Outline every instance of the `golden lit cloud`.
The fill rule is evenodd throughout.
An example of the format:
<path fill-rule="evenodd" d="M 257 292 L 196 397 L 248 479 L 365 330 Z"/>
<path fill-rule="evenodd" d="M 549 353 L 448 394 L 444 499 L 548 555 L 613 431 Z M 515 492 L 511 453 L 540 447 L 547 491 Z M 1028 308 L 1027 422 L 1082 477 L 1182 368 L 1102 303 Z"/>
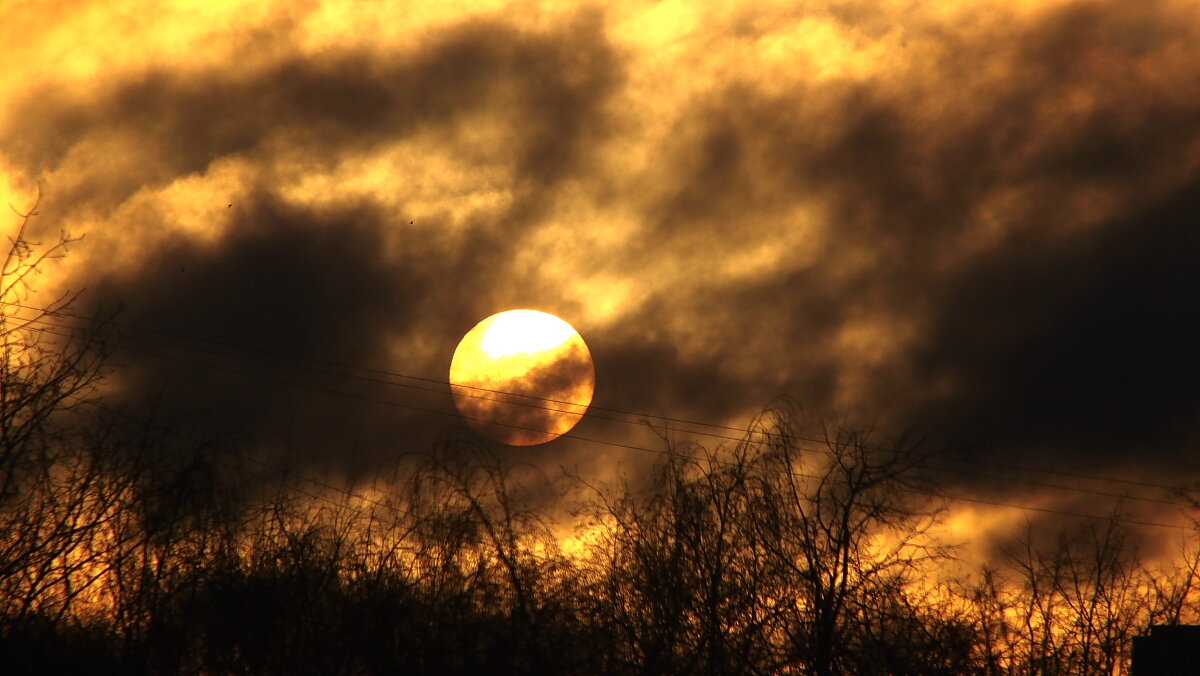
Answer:
<path fill-rule="evenodd" d="M 1200 66 L 1194 57 L 1200 26 L 1196 3 L 962 0 L 866 2 L 451 2 L 386 4 L 332 1 L 299 3 L 7 2 L 0 39 L 8 48 L 0 83 L 0 197 L 20 208 L 43 186 L 39 237 L 64 229 L 87 238 L 43 278 L 47 290 L 88 288 L 87 303 L 124 309 L 128 322 L 262 349 L 425 376 L 443 374 L 456 341 L 481 317 L 511 307 L 544 307 L 584 329 L 597 360 L 597 400 L 617 408 L 739 424 L 777 395 L 788 394 L 815 411 L 861 411 L 873 420 L 934 431 L 944 442 L 1020 458 L 1056 448 L 1062 464 L 1121 462 L 1133 448 L 1158 447 L 1167 467 L 1198 423 L 1191 347 L 1200 335 L 1184 310 L 1195 296 L 1193 190 L 1200 159 Z M 302 402 L 249 389 L 244 396 L 264 403 L 255 423 L 276 431 Z M 130 354 L 124 382 L 132 399 L 149 392 L 159 362 Z M 346 414 L 381 438 L 432 428 L 355 410 Z M 639 438 L 643 431 L 617 428 L 613 440 Z M 195 400 L 229 388 L 215 382 Z"/>

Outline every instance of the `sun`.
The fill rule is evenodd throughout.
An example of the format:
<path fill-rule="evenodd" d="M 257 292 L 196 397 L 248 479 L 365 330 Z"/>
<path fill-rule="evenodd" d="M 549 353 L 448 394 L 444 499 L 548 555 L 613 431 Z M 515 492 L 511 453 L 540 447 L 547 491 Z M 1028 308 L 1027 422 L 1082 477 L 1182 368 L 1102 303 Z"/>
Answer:
<path fill-rule="evenodd" d="M 552 314 L 528 309 L 517 309 L 494 314 L 481 321 L 464 336 L 457 346 L 451 362 L 449 379 L 456 408 L 472 426 L 490 438 L 513 446 L 527 446 L 549 442 L 570 431 L 586 412 L 594 394 L 595 376 L 591 354 L 579 333 L 567 322 Z"/>

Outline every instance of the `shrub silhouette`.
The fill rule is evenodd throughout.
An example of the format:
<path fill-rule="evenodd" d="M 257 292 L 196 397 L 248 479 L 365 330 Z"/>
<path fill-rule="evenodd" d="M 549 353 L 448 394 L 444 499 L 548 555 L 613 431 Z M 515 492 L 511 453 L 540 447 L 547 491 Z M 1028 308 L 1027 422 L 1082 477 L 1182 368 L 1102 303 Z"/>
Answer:
<path fill-rule="evenodd" d="M 559 549 L 544 498 L 563 485 L 497 456 L 467 429 L 451 430 L 425 453 L 404 459 L 389 476 L 351 491 L 293 473 L 282 474 L 249 448 L 185 433 L 187 427 L 106 408 L 92 394 L 104 375 L 109 337 L 103 320 L 72 328 L 60 321 L 74 295 L 38 305 L 32 295 L 35 272 L 74 241 L 66 236 L 42 250 L 25 239 L 32 208 L 22 220 L 0 275 L 0 533 L 0 670 L 6 673 L 485 674 L 1069 674 L 1118 673 L 1127 669 L 1131 637 L 1152 623 L 1195 621 L 1200 553 L 1192 536 L 1177 563 L 1148 569 L 1118 511 L 1108 522 L 1050 536 L 1030 527 L 987 566 L 957 580 L 944 579 L 956 552 L 939 538 L 940 502 L 924 468 L 929 458 L 918 443 L 818 422 L 809 426 L 787 405 L 765 411 L 739 443 L 713 448 L 665 440 L 646 485 L 595 485 L 578 475 L 560 480 L 584 496 L 580 511 L 592 537 L 583 552 L 568 556 Z M 272 482 L 247 481 L 266 469 Z"/>

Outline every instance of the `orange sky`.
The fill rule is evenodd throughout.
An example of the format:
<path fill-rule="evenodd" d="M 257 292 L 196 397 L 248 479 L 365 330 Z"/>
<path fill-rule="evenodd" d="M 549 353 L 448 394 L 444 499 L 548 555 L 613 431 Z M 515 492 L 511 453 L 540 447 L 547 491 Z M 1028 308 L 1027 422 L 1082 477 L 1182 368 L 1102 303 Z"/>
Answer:
<path fill-rule="evenodd" d="M 596 360 L 597 405 L 737 425 L 781 394 L 812 411 L 921 430 L 970 459 L 1174 480 L 1191 476 L 1200 428 L 1196 319 L 1197 169 L 1200 164 L 1200 8 L 1194 2 L 964 1 L 685 2 L 169 3 L 0 1 L 0 197 L 20 208 L 41 184 L 46 196 L 35 226 L 87 235 L 46 277 L 45 287 L 87 288 L 81 308 L 122 306 L 131 325 L 325 360 L 442 379 L 462 333 L 494 311 L 528 306 L 560 314 L 582 332 Z M 305 438 L 319 462 L 381 457 L 403 438 L 422 444 L 444 422 L 224 381 L 132 351 L 118 355 L 120 397 L 170 390 L 181 407 L 231 408 L 262 439 Z M 1066 509 L 1108 511 L 1091 496 L 1002 482 L 984 471 L 947 479 L 968 489 Z M 603 465 L 625 454 L 563 441 L 553 457 Z M 585 420 L 581 435 L 651 444 L 642 430 Z M 366 394 L 445 408 L 449 401 L 377 387 Z M 290 374 L 323 387 L 352 387 L 330 375 Z"/>

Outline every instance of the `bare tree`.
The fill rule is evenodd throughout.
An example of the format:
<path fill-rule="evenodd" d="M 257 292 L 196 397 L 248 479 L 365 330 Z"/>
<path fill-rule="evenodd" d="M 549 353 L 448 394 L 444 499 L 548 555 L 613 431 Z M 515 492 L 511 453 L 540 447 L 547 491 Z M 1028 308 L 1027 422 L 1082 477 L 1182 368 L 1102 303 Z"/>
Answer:
<path fill-rule="evenodd" d="M 1124 524 L 1119 506 L 1105 521 L 1091 521 L 1072 531 L 1060 530 L 1052 541 L 1039 543 L 1033 525 L 1027 524 L 1023 533 L 1004 546 L 996 568 L 986 568 L 968 592 L 980 636 L 979 651 L 986 673 L 1061 674 L 1114 674 L 1127 672 L 1133 636 L 1161 617 L 1181 618 L 1183 608 L 1194 595 L 1194 576 L 1186 559 L 1182 568 L 1173 562 L 1161 570 L 1151 570 L 1143 565 L 1135 537 Z"/>
<path fill-rule="evenodd" d="M 63 256 L 74 238 L 62 232 L 56 243 L 45 247 L 29 240 L 30 222 L 41 199 L 40 189 L 33 207 L 17 214 L 22 218 L 0 269 L 0 527 L 5 535 L 0 551 L 0 603 L 9 611 L 8 617 L 23 617 L 37 609 L 61 618 L 73 600 L 89 585 L 78 573 L 92 568 L 96 531 L 106 516 L 111 496 L 101 490 L 101 469 L 93 459 L 79 454 L 74 433 L 82 422 L 77 415 L 104 374 L 103 330 L 92 324 L 76 330 L 58 322 L 77 297 L 67 292 L 46 303 L 36 302 L 34 282 L 49 260 Z M 45 607 L 54 592 L 54 610 Z"/>
<path fill-rule="evenodd" d="M 869 627 L 895 624 L 885 616 L 909 605 L 906 589 L 927 579 L 950 554 L 950 548 L 936 538 L 941 509 L 922 509 L 932 493 L 917 471 L 926 458 L 918 444 L 904 439 L 886 441 L 869 431 L 822 425 L 821 443 L 804 451 L 791 419 L 783 418 L 766 430 L 767 449 L 757 490 L 761 501 L 755 519 L 784 589 L 793 588 L 795 596 L 787 606 L 781 627 L 787 639 L 782 656 L 788 666 L 823 676 L 862 671 L 873 646 L 886 645 L 870 635 Z M 904 619 L 905 623 L 922 621 L 918 613 Z"/>
<path fill-rule="evenodd" d="M 471 436 L 453 435 L 446 437 L 414 467 L 410 475 L 407 511 L 421 542 L 422 568 L 434 576 L 435 588 L 443 590 L 448 581 L 467 595 L 475 612 L 493 613 L 498 610 L 508 617 L 502 641 L 513 669 L 544 672 L 550 664 L 574 659 L 554 647 L 554 638 L 571 625 L 568 566 L 537 503 L 537 492 L 547 490 L 547 478 L 531 466 L 506 463 L 488 449 L 485 443 Z"/>
<path fill-rule="evenodd" d="M 601 622 L 614 638 L 616 668 L 652 673 L 758 673 L 766 662 L 768 624 L 761 601 L 767 596 L 764 551 L 754 530 L 750 486 L 754 445 L 741 443 L 730 452 L 721 455 L 692 444 L 668 445 L 645 494 L 627 485 L 617 494 L 596 488 L 601 509 L 593 516 L 605 535 L 593 552 L 595 595 L 604 600 Z"/>
<path fill-rule="evenodd" d="M 53 462 L 58 440 L 55 436 L 64 426 L 63 414 L 79 410 L 104 374 L 104 362 L 107 354 L 103 340 L 104 328 L 92 322 L 79 329 L 59 322 L 77 298 L 78 293 L 66 292 L 48 302 L 36 302 L 34 279 L 43 272 L 48 261 L 65 255 L 70 244 L 79 240 L 63 232 L 54 244 L 42 246 L 28 239 L 31 218 L 36 215 L 41 196 L 40 190 L 31 209 L 19 213 L 21 221 L 7 251 L 0 273 L 0 446 L 0 502 L 22 491 L 25 481 L 35 482 Z"/>
<path fill-rule="evenodd" d="M 667 447 L 646 495 L 626 487 L 617 495 L 597 489 L 603 508 L 596 519 L 608 532 L 593 555 L 605 571 L 596 592 L 606 596 L 610 614 L 605 621 L 621 639 L 617 647 L 632 669 L 658 673 L 859 673 L 903 667 L 928 674 L 935 661 L 949 662 L 947 674 L 962 666 L 962 659 L 937 657 L 927 648 L 943 641 L 951 624 L 932 625 L 909 588 L 950 554 L 933 536 L 941 513 L 919 508 L 930 496 L 921 492 L 914 471 L 922 458 L 915 446 L 902 441 L 881 445 L 869 435 L 831 427 L 819 447 L 803 449 L 793 409 L 772 410 L 756 421 L 747 437 L 732 448 L 710 451 L 695 444 Z M 922 636 L 926 645 L 919 649 L 913 641 Z"/>

